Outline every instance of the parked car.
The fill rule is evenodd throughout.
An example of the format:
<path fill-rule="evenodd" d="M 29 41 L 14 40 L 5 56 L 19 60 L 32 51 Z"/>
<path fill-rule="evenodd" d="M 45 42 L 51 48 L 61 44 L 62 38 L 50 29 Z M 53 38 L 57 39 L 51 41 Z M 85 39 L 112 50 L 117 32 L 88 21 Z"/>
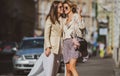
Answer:
<path fill-rule="evenodd" d="M 43 53 L 44 48 L 43 44 L 44 46 L 44 38 L 42 37 L 25 37 L 25 39 L 24 37 L 20 43 L 20 47 L 19 45 L 18 51 L 16 51 L 15 55 L 14 55 L 12 60 L 13 62 L 13 70 L 15 74 L 19 72 L 20 71 L 25 72 L 25 71 L 29 72 L 38 58 L 39 58 L 42 53 Z"/>
<path fill-rule="evenodd" d="M 16 50 L 17 46 L 18 48 L 17 42 L 13 42 L 5 41 L 6 42 L 2 42 L 1 45 L 1 54 L 10 55 L 8 54 L 13 54 L 14 53 L 13 50 Z"/>

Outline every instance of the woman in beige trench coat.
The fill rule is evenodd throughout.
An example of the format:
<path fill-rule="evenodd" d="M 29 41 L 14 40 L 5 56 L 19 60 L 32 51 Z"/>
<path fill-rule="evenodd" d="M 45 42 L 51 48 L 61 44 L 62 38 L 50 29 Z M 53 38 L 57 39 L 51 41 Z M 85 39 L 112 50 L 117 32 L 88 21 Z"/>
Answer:
<path fill-rule="evenodd" d="M 62 2 L 60 1 L 54 1 L 51 6 L 50 11 L 46 18 L 46 20 L 44 32 L 44 50 L 45 50 L 44 52 L 37 61 L 35 65 L 31 71 L 28 76 L 56 76 L 57 74 L 60 63 L 61 51 L 61 42 L 62 32 L 62 28 L 61 19 L 62 21 L 61 14 L 63 13 L 63 9 Z M 41 68 L 42 67 L 44 68 Z"/>
<path fill-rule="evenodd" d="M 44 37 L 45 41 L 44 43 L 45 51 L 46 56 L 49 56 L 51 53 L 54 54 L 54 58 L 53 69 L 53 73 L 52 71 L 53 75 L 53 76 L 57 76 L 55 75 L 57 74 L 60 63 L 60 59 L 61 53 L 60 55 L 61 51 L 60 53 L 61 49 L 61 40 L 62 32 L 62 28 L 61 19 L 62 21 L 61 14 L 63 13 L 63 9 L 62 2 L 59 3 L 59 1 L 53 1 L 57 3 L 57 2 L 60 4 L 56 5 L 58 4 L 54 4 L 54 6 L 52 6 L 48 15 L 46 19 L 45 30 L 44 35 L 45 39 Z"/>

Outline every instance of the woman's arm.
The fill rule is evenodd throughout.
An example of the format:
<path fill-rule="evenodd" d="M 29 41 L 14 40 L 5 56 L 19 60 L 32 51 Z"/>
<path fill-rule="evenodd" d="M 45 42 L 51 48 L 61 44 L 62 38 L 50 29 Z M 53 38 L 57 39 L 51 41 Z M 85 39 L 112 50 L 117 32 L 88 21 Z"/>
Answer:
<path fill-rule="evenodd" d="M 74 22 L 76 26 L 77 24 L 80 29 L 84 29 L 85 27 L 84 21 L 82 17 L 80 16 L 82 15 L 76 14 L 75 13 Z"/>
<path fill-rule="evenodd" d="M 78 14 L 76 14 L 74 18 L 76 19 L 74 19 L 75 21 L 75 27 L 77 35 L 79 36 L 83 35 L 82 36 L 86 33 L 86 29 L 84 21 L 82 17 Z"/>
<path fill-rule="evenodd" d="M 45 45 L 45 52 L 46 56 L 50 56 L 49 55 L 51 52 L 50 48 L 51 50 L 51 46 L 50 38 L 51 30 L 51 25 L 52 27 L 51 22 L 49 19 L 49 17 L 46 21 L 45 26 L 45 31 L 44 35 L 45 43 L 44 41 Z"/>

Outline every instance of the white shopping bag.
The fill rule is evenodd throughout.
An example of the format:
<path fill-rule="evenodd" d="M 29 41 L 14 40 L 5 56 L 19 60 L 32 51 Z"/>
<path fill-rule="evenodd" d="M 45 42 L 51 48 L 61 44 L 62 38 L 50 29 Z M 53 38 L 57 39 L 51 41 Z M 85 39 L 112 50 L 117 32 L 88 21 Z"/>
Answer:
<path fill-rule="evenodd" d="M 44 76 L 52 76 L 54 63 L 54 54 L 52 52 L 47 58 L 45 54 L 45 59 L 43 61 L 43 66 L 45 74 Z"/>
<path fill-rule="evenodd" d="M 29 74 L 27 75 L 30 76 L 52 76 L 52 72 L 54 63 L 54 55 L 52 52 L 48 57 L 44 54 L 46 53 L 42 53 L 38 60 L 36 62 L 34 66 L 31 70 Z"/>

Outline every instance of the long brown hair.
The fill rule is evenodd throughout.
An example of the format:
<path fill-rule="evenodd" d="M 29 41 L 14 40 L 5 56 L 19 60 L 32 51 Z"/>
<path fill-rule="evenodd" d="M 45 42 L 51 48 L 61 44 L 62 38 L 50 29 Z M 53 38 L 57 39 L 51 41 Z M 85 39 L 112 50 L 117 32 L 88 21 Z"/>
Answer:
<path fill-rule="evenodd" d="M 50 10 L 46 18 L 46 20 L 49 16 L 51 21 L 53 24 L 55 24 L 56 20 L 59 24 L 60 23 L 58 19 L 58 4 L 63 2 L 59 1 L 54 1 L 51 6 L 50 9 Z"/>

